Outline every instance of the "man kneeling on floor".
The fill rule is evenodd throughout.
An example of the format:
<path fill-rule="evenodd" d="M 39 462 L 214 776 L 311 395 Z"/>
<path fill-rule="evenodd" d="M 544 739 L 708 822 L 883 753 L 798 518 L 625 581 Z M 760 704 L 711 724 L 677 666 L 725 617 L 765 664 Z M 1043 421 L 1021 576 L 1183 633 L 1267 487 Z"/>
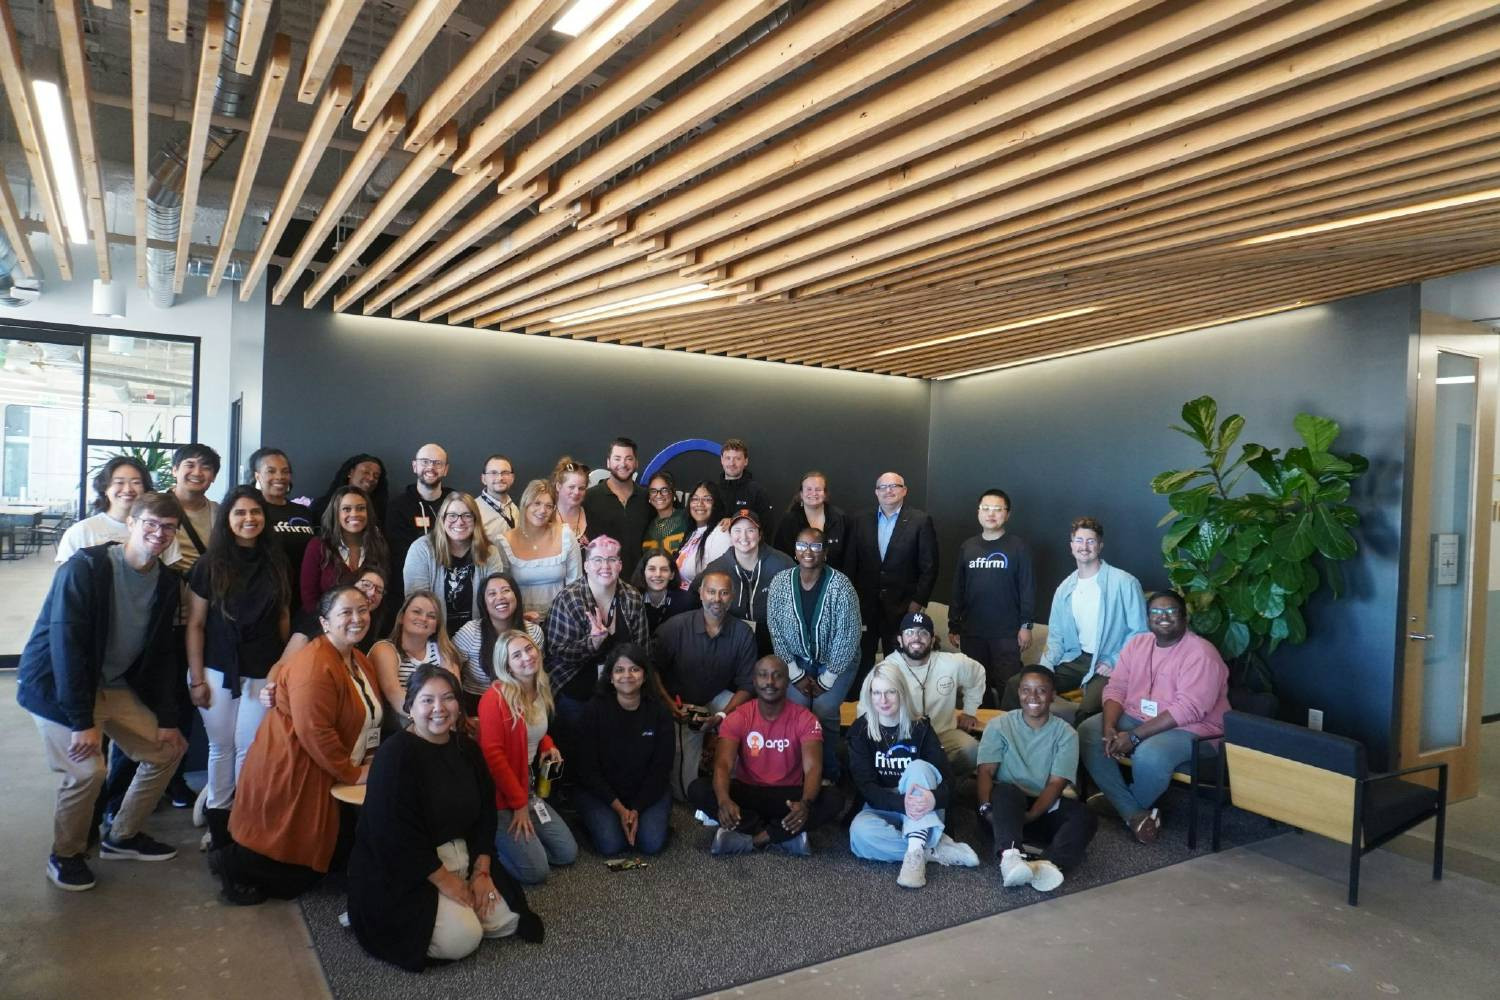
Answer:
<path fill-rule="evenodd" d="M 1063 883 L 1064 874 L 1080 862 L 1098 824 L 1094 816 L 1079 800 L 1062 797 L 1064 791 L 1077 775 L 1080 739 L 1072 727 L 1049 713 L 1055 695 L 1052 672 L 1041 666 L 1027 666 L 1018 674 L 1020 707 L 987 724 L 978 751 L 977 794 L 979 815 L 990 822 L 1005 887 L 1028 885 L 1042 891 L 1051 891 Z M 1021 851 L 1023 840 L 1047 844 L 1044 859 L 1027 861 Z"/>
<path fill-rule="evenodd" d="M 753 679 L 756 697 L 728 714 L 720 725 L 712 782 L 698 777 L 689 788 L 689 802 L 720 824 L 711 849 L 715 855 L 744 853 L 771 845 L 796 856 L 810 854 L 806 832 L 840 815 L 843 798 L 836 788 L 821 788 L 823 735 L 819 721 L 808 709 L 787 700 L 790 673 L 781 658 L 766 655 L 755 664 Z"/>

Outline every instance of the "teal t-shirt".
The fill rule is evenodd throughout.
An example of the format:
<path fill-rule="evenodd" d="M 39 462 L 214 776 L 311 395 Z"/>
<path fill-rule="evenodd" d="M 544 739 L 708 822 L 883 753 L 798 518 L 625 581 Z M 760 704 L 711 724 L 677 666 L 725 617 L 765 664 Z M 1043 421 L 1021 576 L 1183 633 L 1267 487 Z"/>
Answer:
<path fill-rule="evenodd" d="M 1021 711 L 1010 711 L 986 725 L 978 750 L 978 764 L 997 764 L 996 780 L 1016 785 L 1032 796 L 1039 795 L 1051 777 L 1062 777 L 1071 782 L 1076 780 L 1078 765 L 1078 738 L 1076 730 L 1054 715 L 1038 730 L 1028 725 Z"/>

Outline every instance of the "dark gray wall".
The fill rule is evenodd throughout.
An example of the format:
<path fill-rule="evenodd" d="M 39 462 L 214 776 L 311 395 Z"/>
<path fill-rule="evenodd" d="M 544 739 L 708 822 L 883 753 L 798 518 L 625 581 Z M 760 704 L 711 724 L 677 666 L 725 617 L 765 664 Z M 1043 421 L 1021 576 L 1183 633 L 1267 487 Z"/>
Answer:
<path fill-rule="evenodd" d="M 410 457 L 427 440 L 443 444 L 450 453 L 450 482 L 477 493 L 482 461 L 491 452 L 504 451 L 515 462 L 519 485 L 549 472 L 564 452 L 597 467 L 603 464 L 611 438 L 623 434 L 638 441 L 642 464 L 669 443 L 685 438 L 743 436 L 751 446 L 751 470 L 783 509 L 804 470 L 819 467 L 829 475 L 833 502 L 848 508 L 873 504 L 873 480 L 890 465 L 903 471 L 915 497 L 925 497 L 930 386 L 913 380 L 491 332 L 282 307 L 267 307 L 262 442 L 287 450 L 293 461 L 298 494 L 320 493 L 344 457 L 363 450 L 382 456 L 392 474 L 393 491 L 412 481 Z M 668 465 L 681 487 L 719 471 L 717 458 L 694 454 Z"/>
<path fill-rule="evenodd" d="M 929 483 L 943 554 L 952 554 L 963 538 L 977 531 L 974 502 L 985 487 L 1003 487 L 1013 500 L 1010 529 L 1030 542 L 1038 565 L 1039 618 L 1045 618 L 1054 587 L 1074 568 L 1065 542 L 1070 519 L 1088 513 L 1106 525 L 1105 559 L 1134 573 L 1150 589 L 1165 585 L 1156 524 L 1168 505 L 1148 488 L 1154 473 L 1201 463 L 1192 441 L 1170 430 L 1184 401 L 1206 393 L 1218 399 L 1222 415 L 1238 411 L 1248 420 L 1242 439 L 1282 448 L 1298 443 L 1290 421 L 1302 410 L 1332 417 L 1344 427 L 1336 447 L 1369 456 L 1372 470 L 1356 488 L 1361 553 L 1346 569 L 1350 590 L 1341 601 L 1315 596 L 1307 613 L 1311 639 L 1299 647 L 1284 646 L 1273 659 L 1286 716 L 1305 722 L 1307 706 L 1325 710 L 1325 728 L 1364 740 L 1378 762 L 1389 752 L 1397 684 L 1395 671 L 1409 352 L 1418 327 L 1418 291 L 1412 286 L 1247 322 L 936 384 L 932 401 Z M 943 568 L 943 594 L 953 565 L 950 557 Z"/>

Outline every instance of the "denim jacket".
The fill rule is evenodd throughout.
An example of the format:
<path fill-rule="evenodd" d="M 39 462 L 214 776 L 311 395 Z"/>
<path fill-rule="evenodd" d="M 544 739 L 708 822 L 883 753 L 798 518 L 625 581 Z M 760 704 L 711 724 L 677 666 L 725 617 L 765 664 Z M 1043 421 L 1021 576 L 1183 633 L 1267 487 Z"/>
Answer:
<path fill-rule="evenodd" d="M 1100 601 L 1097 646 L 1090 669 L 1079 686 L 1087 683 L 1098 673 L 1105 677 L 1110 674 L 1125 643 L 1134 635 L 1146 632 L 1146 603 L 1138 580 L 1132 575 L 1101 560 L 1098 574 Z M 1040 663 L 1053 670 L 1059 663 L 1074 659 L 1082 654 L 1077 625 L 1072 613 L 1071 598 L 1079 580 L 1076 570 L 1060 584 L 1055 593 L 1048 622 L 1047 644 Z"/>

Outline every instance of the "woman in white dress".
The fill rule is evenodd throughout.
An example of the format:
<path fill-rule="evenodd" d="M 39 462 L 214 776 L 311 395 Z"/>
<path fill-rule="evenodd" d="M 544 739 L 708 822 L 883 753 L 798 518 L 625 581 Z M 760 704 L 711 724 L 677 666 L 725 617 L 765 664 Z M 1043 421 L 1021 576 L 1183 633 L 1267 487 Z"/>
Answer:
<path fill-rule="evenodd" d="M 516 526 L 500 536 L 500 546 L 511 574 L 519 587 L 522 604 L 533 612 L 544 614 L 554 597 L 566 585 L 583 577 L 580 548 L 571 527 L 556 518 L 556 495 L 551 484 L 539 478 L 530 482 L 522 494 L 520 504 L 520 517 Z"/>

